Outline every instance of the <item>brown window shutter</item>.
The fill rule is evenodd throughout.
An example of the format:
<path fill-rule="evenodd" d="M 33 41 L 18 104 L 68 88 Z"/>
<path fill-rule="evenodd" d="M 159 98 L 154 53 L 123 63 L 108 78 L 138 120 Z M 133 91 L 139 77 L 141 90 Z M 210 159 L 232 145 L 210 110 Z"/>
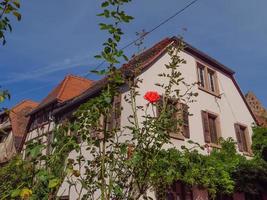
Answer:
<path fill-rule="evenodd" d="M 236 135 L 237 140 L 238 148 L 240 152 L 243 152 L 243 148 L 241 136 L 240 133 L 241 135 L 240 130 L 240 126 L 238 124 L 234 124 Z"/>
<path fill-rule="evenodd" d="M 206 143 L 210 143 L 211 141 L 210 133 L 209 129 L 208 114 L 206 111 L 201 111 L 202 117 L 203 127 L 204 139 Z"/>
<path fill-rule="evenodd" d="M 190 138 L 189 122 L 189 114 L 188 107 L 187 105 L 182 103 L 182 108 L 183 124 L 183 134 L 185 138 Z"/>
<path fill-rule="evenodd" d="M 117 129 L 119 129 L 121 124 L 121 94 L 118 94 L 118 95 L 114 97 L 113 108 L 113 117 L 112 115 L 113 119 L 112 117 L 113 121 L 113 127 Z"/>

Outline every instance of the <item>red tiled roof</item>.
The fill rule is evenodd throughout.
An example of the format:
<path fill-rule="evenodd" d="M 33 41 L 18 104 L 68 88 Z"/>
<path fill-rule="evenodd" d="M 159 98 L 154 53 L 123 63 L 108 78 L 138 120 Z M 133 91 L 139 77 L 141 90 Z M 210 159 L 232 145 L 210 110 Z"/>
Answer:
<path fill-rule="evenodd" d="M 26 133 L 26 128 L 29 121 L 29 117 L 25 116 L 31 111 L 38 106 L 38 103 L 34 102 L 30 100 L 25 100 L 15 106 L 10 110 L 9 115 L 11 123 L 12 131 L 15 141 L 15 146 L 17 150 L 18 150 L 21 144 L 23 138 Z"/>
<path fill-rule="evenodd" d="M 90 80 L 77 76 L 71 75 L 67 75 L 64 79 L 64 80 L 59 83 L 59 85 L 50 92 L 47 97 L 44 98 L 39 105 L 33 112 L 42 108 L 51 103 L 55 101 L 59 102 L 63 102 L 71 99 L 79 95 L 92 86 L 93 82 L 94 81 Z"/>

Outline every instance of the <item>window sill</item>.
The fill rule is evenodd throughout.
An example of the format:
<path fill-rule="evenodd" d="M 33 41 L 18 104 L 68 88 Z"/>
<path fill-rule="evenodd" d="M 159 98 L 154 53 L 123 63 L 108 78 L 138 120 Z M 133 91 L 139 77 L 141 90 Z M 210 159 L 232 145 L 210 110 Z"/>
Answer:
<path fill-rule="evenodd" d="M 207 93 L 216 97 L 217 98 L 221 98 L 220 94 L 216 92 L 211 92 L 213 91 L 207 90 L 207 89 L 200 86 L 198 87 L 200 91 L 201 90 Z"/>
<path fill-rule="evenodd" d="M 213 148 L 220 149 L 222 148 L 220 144 L 212 143 L 208 143 L 205 145 L 209 145 L 208 146 Z"/>
<path fill-rule="evenodd" d="M 171 138 L 184 141 L 185 139 L 185 137 L 184 136 L 180 134 L 171 133 L 169 134 L 170 138 Z"/>

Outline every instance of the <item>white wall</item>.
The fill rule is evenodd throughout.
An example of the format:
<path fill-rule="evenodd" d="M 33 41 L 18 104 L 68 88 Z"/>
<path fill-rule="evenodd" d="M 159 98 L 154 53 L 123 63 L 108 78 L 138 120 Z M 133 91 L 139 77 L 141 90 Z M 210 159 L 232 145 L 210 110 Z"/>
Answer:
<path fill-rule="evenodd" d="M 189 104 L 189 111 L 192 116 L 189 116 L 190 134 L 190 139 L 201 144 L 204 144 L 204 138 L 201 113 L 201 110 L 207 110 L 219 115 L 220 120 L 222 137 L 226 138 L 231 137 L 236 140 L 236 137 L 234 128 L 234 124 L 238 122 L 247 126 L 249 131 L 249 135 L 252 135 L 251 125 L 255 122 L 238 91 L 231 78 L 223 73 L 213 68 L 217 73 L 219 89 L 221 96 L 221 98 L 216 97 L 206 92 L 199 89 L 197 85 L 191 90 L 200 94 L 195 98 L 196 102 Z M 159 73 L 166 72 L 165 64 L 170 61 L 169 55 L 165 54 L 155 63 L 138 77 L 143 80 L 139 90 L 140 95 L 137 99 L 138 105 L 144 105 L 148 102 L 143 97 L 147 91 L 154 90 L 161 94 L 164 93 L 162 89 L 155 85 L 155 83 L 168 83 L 163 78 L 158 76 Z M 188 62 L 181 66 L 180 70 L 184 78 L 186 83 L 193 83 L 197 82 L 197 73 L 196 62 L 202 62 L 187 53 L 181 53 L 181 56 Z M 128 104 L 123 101 L 122 105 L 123 109 L 122 116 L 122 124 L 127 123 L 127 116 L 132 112 Z M 172 139 L 173 144 L 177 147 L 187 143 L 177 139 Z M 181 90 L 184 91 L 185 87 L 181 87 Z M 140 117 L 143 113 L 139 113 Z M 208 65 L 209 67 L 213 67 Z"/>

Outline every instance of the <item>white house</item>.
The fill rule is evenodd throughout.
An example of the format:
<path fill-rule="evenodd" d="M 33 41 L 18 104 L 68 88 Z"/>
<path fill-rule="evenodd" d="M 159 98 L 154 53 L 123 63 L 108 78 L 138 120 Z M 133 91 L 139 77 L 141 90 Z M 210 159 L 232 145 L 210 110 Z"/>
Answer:
<path fill-rule="evenodd" d="M 218 139 L 221 137 L 226 138 L 231 137 L 237 141 L 237 147 L 240 152 L 247 156 L 252 155 L 250 146 L 251 142 L 252 129 L 252 125 L 256 123 L 256 119 L 248 106 L 242 93 L 234 77 L 234 72 L 230 69 L 207 55 L 186 43 L 185 49 L 181 53 L 181 57 L 187 61 L 180 67 L 180 71 L 187 83 L 199 83 L 191 89 L 199 94 L 196 98 L 196 102 L 189 104 L 189 111 L 192 115 L 186 117 L 185 131 L 183 134 L 179 133 L 171 135 L 172 145 L 166 147 L 174 146 L 178 148 L 182 145 L 187 145 L 186 141 L 189 139 L 203 145 L 206 144 L 211 148 L 219 148 Z M 171 44 L 175 44 L 179 39 L 174 37 L 164 39 L 149 49 L 138 55 L 120 69 L 125 72 L 138 66 L 140 73 L 136 76 L 143 80 L 139 90 L 141 95 L 137 97 L 137 105 L 144 105 L 147 103 L 143 97 L 146 92 L 153 90 L 161 94 L 164 92 L 154 83 L 162 83 L 163 79 L 158 76 L 159 73 L 166 72 L 164 65 L 170 61 L 170 57 L 167 53 L 167 47 Z M 67 117 L 81 105 L 99 93 L 106 83 L 105 78 L 91 85 L 92 86 L 80 95 L 59 106 L 51 113 L 58 122 Z M 197 199 L 208 199 L 208 195 L 206 191 L 201 191 L 195 188 L 186 197 L 183 185 L 177 185 L 178 191 L 172 191 L 174 200 Z M 121 127 L 125 126 L 128 122 L 127 118 L 131 112 L 129 105 L 122 97 L 119 101 L 122 108 L 123 108 L 119 119 L 119 123 Z M 77 199 L 77 194 L 74 188 L 70 187 L 70 193 L 68 184 L 64 182 L 59 193 L 66 199 Z M 234 199 L 244 199 L 243 194 L 234 195 Z M 122 92 L 121 96 L 128 95 L 127 89 Z M 186 88 L 180 88 L 182 91 Z M 32 138 L 29 134 L 28 138 Z M 74 152 L 71 156 L 75 156 Z M 140 117 L 143 114 L 139 113 Z"/>

